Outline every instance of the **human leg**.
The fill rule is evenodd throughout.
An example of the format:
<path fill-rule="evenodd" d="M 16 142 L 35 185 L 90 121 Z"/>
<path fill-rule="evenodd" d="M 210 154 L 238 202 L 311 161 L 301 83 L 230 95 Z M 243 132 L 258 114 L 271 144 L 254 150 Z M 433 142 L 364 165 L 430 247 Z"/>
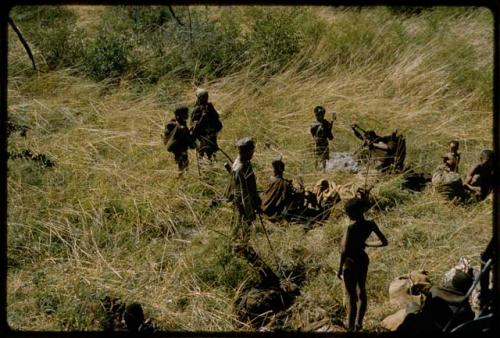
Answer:
<path fill-rule="evenodd" d="M 369 263 L 368 256 L 365 254 L 359 263 L 359 272 L 357 284 L 359 299 L 359 306 L 356 318 L 356 331 L 361 330 L 363 325 L 363 320 L 366 312 L 367 306 L 366 281 L 367 277 L 368 265 Z"/>
<path fill-rule="evenodd" d="M 174 158 L 177 164 L 180 171 L 182 171 L 186 169 L 187 168 L 189 163 L 188 159 L 188 155 L 187 151 L 183 151 L 175 153 L 174 154 Z"/>
<path fill-rule="evenodd" d="M 343 278 L 346 294 L 347 292 L 347 326 L 349 331 L 354 331 L 355 327 L 355 323 L 357 311 L 357 302 L 358 298 L 357 293 L 357 278 L 355 269 L 354 262 L 350 257 L 346 259 L 345 267 L 343 273 Z"/>

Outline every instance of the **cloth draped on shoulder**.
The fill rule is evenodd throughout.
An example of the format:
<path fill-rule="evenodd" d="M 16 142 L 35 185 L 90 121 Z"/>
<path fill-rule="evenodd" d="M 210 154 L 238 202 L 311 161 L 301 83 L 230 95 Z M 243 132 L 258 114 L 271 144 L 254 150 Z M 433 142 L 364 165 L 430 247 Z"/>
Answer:
<path fill-rule="evenodd" d="M 262 211 L 268 216 L 278 216 L 282 214 L 290 204 L 292 201 L 293 187 L 290 181 L 283 178 L 273 177 L 270 182 L 265 191 L 261 194 L 262 204 Z"/>

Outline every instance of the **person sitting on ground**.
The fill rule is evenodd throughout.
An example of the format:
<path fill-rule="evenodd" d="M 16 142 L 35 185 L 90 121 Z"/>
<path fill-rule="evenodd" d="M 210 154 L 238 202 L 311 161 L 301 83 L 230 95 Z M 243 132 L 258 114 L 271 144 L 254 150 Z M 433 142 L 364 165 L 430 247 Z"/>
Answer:
<path fill-rule="evenodd" d="M 481 152 L 480 157 L 480 163 L 474 166 L 470 171 L 465 180 L 463 184 L 464 188 L 469 191 L 475 196 L 477 200 L 484 200 L 493 189 L 494 177 L 494 169 L 493 165 L 494 153 L 490 150 L 486 149 Z"/>
<path fill-rule="evenodd" d="M 364 219 L 364 213 L 366 209 L 366 203 L 360 199 L 355 197 L 346 203 L 345 210 L 349 218 L 355 222 L 346 228 L 342 242 L 342 246 L 339 270 L 337 274 L 338 278 L 343 279 L 348 298 L 347 309 L 347 327 L 349 331 L 357 331 L 362 330 L 363 320 L 367 307 L 367 298 L 365 284 L 366 283 L 369 260 L 368 256 L 365 251 L 365 247 L 382 247 L 388 245 L 388 241 L 375 222 Z M 376 234 L 380 241 L 378 242 L 366 242 L 372 231 Z"/>
<path fill-rule="evenodd" d="M 272 162 L 274 174 L 267 187 L 261 195 L 262 203 L 262 209 L 263 213 L 272 218 L 281 218 L 290 205 L 293 203 L 295 188 L 294 188 L 291 180 L 287 180 L 283 178 L 283 173 L 285 169 L 285 165 L 283 161 L 279 160 L 276 160 Z"/>
<path fill-rule="evenodd" d="M 132 303 L 127 306 L 123 314 L 123 319 L 129 332 L 154 332 L 156 329 L 154 325 L 150 319 L 145 319 L 145 318 L 142 306 L 138 303 Z"/>
<path fill-rule="evenodd" d="M 326 168 L 326 163 L 329 159 L 329 140 L 333 139 L 332 129 L 333 123 L 328 121 L 324 118 L 325 116 L 325 109 L 321 106 L 316 106 L 314 109 L 316 120 L 311 126 L 310 131 L 315 143 L 315 154 L 317 158 L 316 166 L 318 167 L 318 164 L 325 172 Z"/>
<path fill-rule="evenodd" d="M 319 210 L 318 215 L 318 221 L 322 221 L 328 219 L 331 213 L 332 208 L 336 204 L 341 201 L 338 191 L 331 185 L 329 181 L 325 179 L 320 179 L 316 184 L 314 188 L 315 197 L 315 204 Z"/>
<path fill-rule="evenodd" d="M 149 318 L 145 319 L 144 313 L 142 307 L 139 303 L 133 303 L 126 306 L 124 302 L 119 298 L 112 298 L 106 295 L 101 301 L 101 303 L 105 312 L 105 317 L 102 323 L 103 329 L 105 331 L 118 331 L 141 332 L 147 333 L 156 331 L 156 327 Z"/>
<path fill-rule="evenodd" d="M 378 136 L 374 130 L 365 131 L 356 124 L 351 125 L 352 130 L 353 129 L 355 136 L 363 141 L 363 147 L 367 146 L 371 153 L 376 152 L 381 154 L 374 157 L 378 162 L 377 169 L 383 172 L 400 171 L 404 170 L 404 163 L 406 156 L 406 142 L 403 135 L 398 135 L 396 131 L 388 136 Z"/>
<path fill-rule="evenodd" d="M 420 306 L 414 302 L 410 302 L 407 306 L 406 311 L 406 316 L 401 324 L 397 329 L 398 332 L 425 333 L 426 332 L 442 332 L 445 328 L 449 331 L 455 327 L 474 318 L 474 314 L 469 303 L 465 297 L 473 282 L 472 272 L 467 272 L 453 268 L 447 275 L 442 286 L 432 286 L 425 299 L 424 303 Z"/>
<path fill-rule="evenodd" d="M 450 144 L 449 152 L 442 156 L 443 162 L 450 171 L 454 172 L 458 172 L 460 159 L 461 155 L 458 151 L 459 147 L 459 142 L 457 141 L 451 141 Z"/>
<path fill-rule="evenodd" d="M 406 154 L 406 144 L 404 139 L 402 135 L 397 135 L 397 132 L 393 132 L 390 136 L 382 137 L 377 140 L 373 142 L 370 142 L 368 146 L 370 150 L 374 150 L 374 149 L 382 151 L 384 153 L 379 160 L 379 164 L 376 168 L 382 172 L 389 172 L 393 170 L 400 171 L 404 170 L 404 162 Z"/>
<path fill-rule="evenodd" d="M 178 106 L 173 113 L 175 117 L 166 124 L 163 137 L 164 143 L 168 151 L 174 154 L 174 158 L 181 172 L 187 168 L 189 163 L 188 156 L 188 148 L 194 149 L 195 145 L 186 124 L 188 116 L 188 108 L 185 106 Z"/>
<path fill-rule="evenodd" d="M 223 127 L 218 113 L 215 109 L 212 103 L 208 101 L 208 91 L 200 88 L 196 91 L 197 101 L 191 116 L 192 132 L 193 137 L 199 141 L 199 146 L 197 150 L 202 158 L 206 154 L 208 159 L 212 159 L 212 158 L 218 150 L 217 135 Z"/>

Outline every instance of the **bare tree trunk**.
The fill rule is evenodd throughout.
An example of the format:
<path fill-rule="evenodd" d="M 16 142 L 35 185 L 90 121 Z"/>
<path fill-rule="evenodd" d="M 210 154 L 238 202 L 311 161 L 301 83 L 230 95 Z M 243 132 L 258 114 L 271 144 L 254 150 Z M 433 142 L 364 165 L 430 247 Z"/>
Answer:
<path fill-rule="evenodd" d="M 190 42 L 191 48 L 193 47 L 193 43 L 192 28 L 192 23 L 190 9 L 188 5 L 187 9 L 188 8 L 189 25 L 189 30 Z"/>
<path fill-rule="evenodd" d="M 23 45 L 28 55 L 32 62 L 33 67 L 35 71 L 37 70 L 34 58 L 30 48 L 28 44 L 24 38 L 22 34 L 17 27 L 12 19 L 13 18 L 8 17 L 8 22 L 12 28 L 16 33 L 18 37 Z"/>
<path fill-rule="evenodd" d="M 180 26 L 184 26 L 184 24 L 176 17 L 175 12 L 174 12 L 172 7 L 170 6 L 172 5 L 168 5 L 168 8 L 171 14 L 174 19 Z"/>

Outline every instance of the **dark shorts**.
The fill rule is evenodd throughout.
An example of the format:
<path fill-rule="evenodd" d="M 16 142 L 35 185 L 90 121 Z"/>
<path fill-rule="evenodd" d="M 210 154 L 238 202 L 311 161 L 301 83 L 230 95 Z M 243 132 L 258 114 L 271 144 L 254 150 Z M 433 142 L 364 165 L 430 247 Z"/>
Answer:
<path fill-rule="evenodd" d="M 215 133 L 209 133 L 211 134 L 201 135 L 199 136 L 199 140 L 200 144 L 199 149 L 200 154 L 204 154 L 211 155 L 217 151 L 218 149 L 217 138 L 217 134 Z"/>
<path fill-rule="evenodd" d="M 178 165 L 179 169 L 181 170 L 185 169 L 188 165 L 189 163 L 188 159 L 188 155 L 187 151 L 182 151 L 184 152 L 178 152 L 174 153 L 174 157 L 175 161 Z"/>
<path fill-rule="evenodd" d="M 321 143 L 317 143 L 315 148 L 315 152 L 316 156 L 320 158 L 322 160 L 329 160 L 329 148 L 328 143 L 325 144 Z"/>

